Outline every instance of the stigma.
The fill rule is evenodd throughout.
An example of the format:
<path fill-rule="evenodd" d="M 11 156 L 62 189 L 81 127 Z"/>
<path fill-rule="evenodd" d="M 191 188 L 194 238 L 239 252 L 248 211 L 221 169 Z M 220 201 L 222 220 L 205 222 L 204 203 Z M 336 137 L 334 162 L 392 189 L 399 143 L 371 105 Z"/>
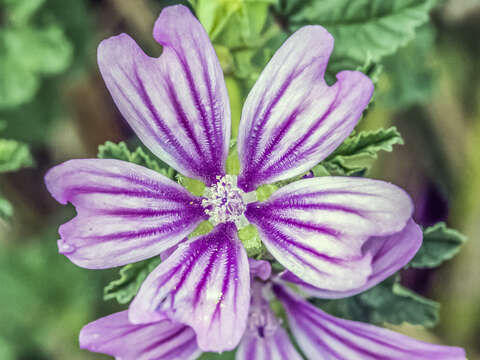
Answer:
<path fill-rule="evenodd" d="M 217 182 L 210 187 L 206 188 L 203 195 L 202 204 L 205 212 L 209 217 L 209 221 L 214 225 L 230 222 L 234 222 L 238 230 L 250 224 L 244 214 L 247 204 L 257 200 L 256 191 L 246 193 L 237 186 L 237 176 L 233 175 L 226 175 L 224 176 L 217 176 Z"/>

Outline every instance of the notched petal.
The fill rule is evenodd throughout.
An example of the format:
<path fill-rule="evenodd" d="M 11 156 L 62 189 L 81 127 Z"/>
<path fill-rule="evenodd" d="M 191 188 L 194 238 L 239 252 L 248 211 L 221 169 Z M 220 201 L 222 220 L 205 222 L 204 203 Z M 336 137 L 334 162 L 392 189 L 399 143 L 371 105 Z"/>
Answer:
<path fill-rule="evenodd" d="M 230 108 L 222 71 L 214 50 L 206 32 L 198 21 L 186 7 L 180 5 L 164 8 L 154 26 L 154 37 L 163 47 L 162 55 L 158 58 L 152 58 L 146 55 L 130 37 L 124 34 L 104 40 L 98 47 L 98 64 L 107 87 L 121 113 L 145 145 L 157 156 L 171 166 L 185 175 L 210 183 L 214 182 L 216 175 L 224 175 L 224 166 L 228 152 L 228 146 L 230 134 Z"/>
<path fill-rule="evenodd" d="M 370 238 L 363 247 L 363 252 L 370 252 L 372 255 L 372 272 L 364 285 L 345 291 L 335 291 L 319 288 L 305 282 L 289 271 L 283 272 L 280 276 L 281 279 L 295 284 L 305 293 L 313 297 L 335 299 L 349 297 L 365 291 L 381 282 L 401 269 L 412 259 L 422 244 L 422 240 L 423 234 L 421 229 L 411 218 L 405 227 L 402 231 L 391 235 Z"/>
<path fill-rule="evenodd" d="M 238 150 L 241 167 L 239 183 L 245 191 L 251 191 L 260 185 L 290 178 L 307 171 L 329 155 L 350 134 L 370 100 L 373 92 L 373 84 L 367 76 L 357 71 L 343 71 L 337 75 L 337 82 L 329 87 L 324 80 L 324 74 L 333 45 L 333 38 L 322 26 L 306 26 L 292 35 L 275 54 L 264 70 L 248 96 L 243 111 L 239 129 Z"/>
<path fill-rule="evenodd" d="M 284 266 L 303 281 L 317 287 L 331 291 L 346 292 L 366 286 L 373 271 L 372 265 L 376 253 L 367 243 L 374 238 L 396 234 L 405 227 L 411 216 L 413 208 L 409 196 L 401 189 L 391 184 L 380 181 L 359 178 L 337 177 L 324 177 L 300 180 L 277 190 L 266 202 L 249 204 L 245 214 L 248 220 L 258 228 L 263 242 L 271 254 Z M 394 252 L 388 254 L 396 261 Z"/>
<path fill-rule="evenodd" d="M 60 227 L 59 231 L 61 238 L 58 243 L 59 251 L 79 266 L 92 269 L 115 267 L 142 260 L 157 255 L 175 245 L 193 231 L 198 224 L 206 218 L 200 203 L 200 199 L 196 198 L 178 184 L 156 172 L 134 164 L 118 160 L 108 159 L 81 159 L 68 161 L 51 169 L 45 177 L 47 188 L 55 199 L 63 204 L 70 202 L 75 206 L 78 215 Z"/>

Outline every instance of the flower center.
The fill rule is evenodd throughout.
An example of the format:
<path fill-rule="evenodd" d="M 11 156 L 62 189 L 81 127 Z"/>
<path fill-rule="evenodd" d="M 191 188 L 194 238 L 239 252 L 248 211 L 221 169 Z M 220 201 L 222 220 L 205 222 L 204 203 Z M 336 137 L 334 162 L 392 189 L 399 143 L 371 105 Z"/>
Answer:
<path fill-rule="evenodd" d="M 234 222 L 239 230 L 249 224 L 244 214 L 247 204 L 257 200 L 255 191 L 247 193 L 243 192 L 237 185 L 237 176 L 231 175 L 226 175 L 222 177 L 217 176 L 217 183 L 205 189 L 203 196 L 202 205 L 206 214 L 209 216 L 209 221 L 214 225 L 229 222 Z"/>

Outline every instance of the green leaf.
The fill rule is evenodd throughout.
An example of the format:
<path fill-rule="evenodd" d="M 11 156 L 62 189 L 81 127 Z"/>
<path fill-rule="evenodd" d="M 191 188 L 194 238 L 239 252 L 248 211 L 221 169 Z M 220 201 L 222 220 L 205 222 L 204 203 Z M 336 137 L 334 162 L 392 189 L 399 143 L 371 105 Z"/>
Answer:
<path fill-rule="evenodd" d="M 416 38 L 405 47 L 400 49 L 396 54 L 385 58 L 383 61 L 384 71 L 379 88 L 380 92 L 379 100 L 383 101 L 388 107 L 395 108 L 402 108 L 421 103 L 425 103 L 429 101 L 434 91 L 435 76 L 432 64 L 435 55 L 432 52 L 435 37 L 432 24 L 427 24 L 418 29 Z"/>
<path fill-rule="evenodd" d="M 330 174 L 326 167 L 321 164 L 318 164 L 311 170 L 313 174 L 315 177 L 324 176 L 329 176 Z"/>
<path fill-rule="evenodd" d="M 388 129 L 381 129 L 374 131 L 365 131 L 347 138 L 322 164 L 325 169 L 331 174 L 340 175 L 351 175 L 367 171 L 371 166 L 374 160 L 377 159 L 378 152 L 383 151 L 391 152 L 394 144 L 403 144 L 403 140 L 400 134 L 394 126 Z"/>
<path fill-rule="evenodd" d="M 433 327 L 438 321 L 440 305 L 436 302 L 423 297 L 417 294 L 395 282 L 393 285 L 388 284 L 384 287 L 377 287 L 358 296 L 369 314 L 370 322 L 380 324 L 385 322 L 397 325 L 406 322 L 427 327 Z"/>
<path fill-rule="evenodd" d="M 415 268 L 433 268 L 442 264 L 443 262 L 452 258 L 459 252 L 461 247 L 466 242 L 466 237 L 456 230 L 448 228 L 445 223 L 441 222 L 423 230 L 423 244 L 409 265 Z"/>
<path fill-rule="evenodd" d="M 45 2 L 45 0 L 4 0 L 0 2 L 3 2 L 4 9 L 6 13 L 6 17 L 8 21 L 17 25 L 21 25 L 27 23 L 30 19 L 36 12 Z"/>
<path fill-rule="evenodd" d="M 0 83 L 0 109 L 13 107 L 29 101 L 36 93 L 39 87 L 39 83 L 41 75 L 51 75 L 59 73 L 65 70 L 72 61 L 73 49 L 60 26 L 51 22 L 49 25 L 41 28 L 26 25 L 18 27 L 7 27 L 0 30 L 0 77 L 5 80 Z"/>
<path fill-rule="evenodd" d="M 33 166 L 33 159 L 27 145 L 14 140 L 0 139 L 0 173 L 15 171 L 25 167 Z"/>
<path fill-rule="evenodd" d="M 144 280 L 148 275 L 162 260 L 158 256 L 151 259 L 127 265 L 120 270 L 120 278 L 112 281 L 104 288 L 104 300 L 116 299 L 121 304 L 127 303 L 135 296 Z"/>
<path fill-rule="evenodd" d="M 158 172 L 165 176 L 169 177 L 171 179 L 175 179 L 175 171 L 170 167 L 162 167 L 157 160 L 153 159 L 139 146 L 134 152 L 130 151 L 125 143 L 121 142 L 117 144 L 109 141 L 104 144 L 99 146 L 97 157 L 100 158 L 116 159 L 131 162 L 148 168 Z"/>
<path fill-rule="evenodd" d="M 24 69 L 21 64 L 17 63 L 14 58 L 4 56 L 0 55 L 0 77 L 2 80 L 0 83 L 0 110 L 11 108 L 28 101 L 36 94 L 39 87 L 39 79 L 32 73 Z"/>
<path fill-rule="evenodd" d="M 397 325 L 401 324 L 405 322 L 416 325 L 421 325 L 427 327 L 433 327 L 438 322 L 440 305 L 436 302 L 423 297 L 400 285 L 393 276 L 373 288 L 361 294 L 346 299 L 334 300 L 313 300 L 314 303 L 326 311 L 337 316 L 353 320 L 366 322 L 378 325 L 386 323 Z"/>
<path fill-rule="evenodd" d="M 416 28 L 429 20 L 429 13 L 436 3 L 436 0 L 373 0 L 369 1 L 361 0 L 319 0 L 307 2 L 303 7 L 297 6 L 295 12 L 289 14 L 287 20 L 288 26 L 291 31 L 308 24 L 319 24 L 325 27 L 333 36 L 335 40 L 335 48 L 330 61 L 329 70 L 334 73 L 344 69 L 354 69 L 358 66 L 364 64 L 368 58 L 375 62 L 388 55 L 392 54 L 400 47 L 405 45 L 414 38 Z"/>
<path fill-rule="evenodd" d="M 1 220 L 5 221 L 9 219 L 10 219 L 13 214 L 13 208 L 9 201 L 0 195 L 0 220 Z M 0 222 L 1 225 L 1 221 Z"/>

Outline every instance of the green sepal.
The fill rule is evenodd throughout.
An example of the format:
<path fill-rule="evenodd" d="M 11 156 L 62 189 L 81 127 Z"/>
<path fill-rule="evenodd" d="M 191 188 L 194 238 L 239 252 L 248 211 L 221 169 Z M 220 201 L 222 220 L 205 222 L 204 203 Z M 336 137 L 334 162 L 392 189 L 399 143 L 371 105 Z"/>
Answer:
<path fill-rule="evenodd" d="M 316 305 L 328 312 L 338 317 L 380 325 L 387 323 L 397 325 L 404 323 L 404 322 L 416 325 L 421 325 L 425 327 L 434 327 L 438 321 L 440 304 L 436 302 L 421 296 L 406 288 L 399 284 L 397 278 L 391 277 L 378 285 L 367 291 L 358 295 L 346 299 L 330 300 L 322 300 L 316 299 L 311 301 Z"/>
<path fill-rule="evenodd" d="M 423 230 L 423 242 L 421 247 L 409 264 L 409 266 L 416 268 L 432 268 L 437 267 L 445 261 L 449 260 L 455 256 L 460 250 L 462 246 L 466 241 L 466 237 L 462 234 L 454 229 L 448 228 L 444 222 L 440 222 Z"/>
<path fill-rule="evenodd" d="M 103 299 L 105 300 L 116 299 L 119 304 L 127 304 L 137 293 L 141 285 L 150 272 L 161 262 L 160 256 L 158 256 L 151 259 L 127 265 L 120 270 L 120 278 L 112 281 L 104 288 L 104 292 Z"/>
<path fill-rule="evenodd" d="M 266 251 L 266 249 L 261 240 L 260 235 L 257 228 L 254 225 L 250 224 L 238 230 L 238 234 L 239 238 L 243 245 L 247 253 L 248 257 L 254 258 L 258 258 L 262 256 Z"/>
<path fill-rule="evenodd" d="M 374 131 L 363 131 L 348 138 L 325 160 L 321 163 L 323 167 L 322 171 L 326 170 L 332 175 L 355 175 L 364 173 L 370 169 L 374 161 L 378 156 L 378 152 L 383 151 L 391 152 L 394 144 L 403 144 L 403 140 L 400 134 L 395 127 L 386 129 L 381 129 Z"/>
<path fill-rule="evenodd" d="M 17 141 L 13 140 L 4 139 L 0 139 L 0 173 L 15 171 L 25 167 L 31 167 L 34 163 L 32 156 L 27 145 Z"/>
<path fill-rule="evenodd" d="M 115 143 L 108 141 L 106 143 L 98 147 L 98 158 L 116 159 L 126 161 L 137 164 L 158 172 L 171 179 L 175 179 L 175 170 L 170 167 L 162 167 L 157 160 L 151 158 L 140 146 L 135 151 L 131 151 L 124 142 Z"/>
<path fill-rule="evenodd" d="M 204 235 L 212 231 L 214 227 L 209 221 L 204 221 L 200 223 L 195 229 L 188 237 L 191 238 L 199 236 Z"/>
<path fill-rule="evenodd" d="M 256 189 L 257 199 L 259 201 L 265 201 L 280 187 L 274 184 L 265 184 L 263 185 L 262 185 Z"/>
<path fill-rule="evenodd" d="M 176 178 L 178 183 L 193 194 L 194 195 L 198 196 L 202 196 L 204 192 L 206 187 L 204 183 L 198 180 L 184 176 L 180 174 L 177 174 Z"/>

